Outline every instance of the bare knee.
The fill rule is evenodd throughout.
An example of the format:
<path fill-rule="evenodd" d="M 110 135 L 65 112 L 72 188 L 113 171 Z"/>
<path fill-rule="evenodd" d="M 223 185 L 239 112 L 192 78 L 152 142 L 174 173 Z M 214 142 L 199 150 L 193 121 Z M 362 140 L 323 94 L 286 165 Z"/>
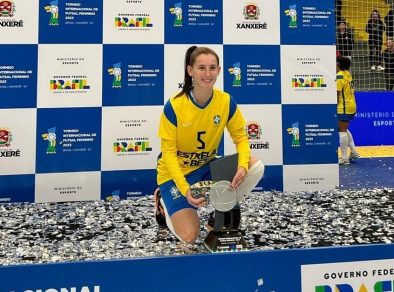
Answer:
<path fill-rule="evenodd" d="M 178 238 L 186 243 L 192 243 L 198 238 L 200 231 L 200 221 L 198 216 L 196 210 L 190 208 L 186 208 L 179 211 L 175 213 L 171 216 L 171 220 L 174 228 L 174 232 L 175 232 Z"/>
<path fill-rule="evenodd" d="M 186 244 L 194 243 L 198 237 L 199 235 L 199 228 L 184 228 L 181 230 L 175 230 L 177 234 L 183 242 L 188 243 Z"/>

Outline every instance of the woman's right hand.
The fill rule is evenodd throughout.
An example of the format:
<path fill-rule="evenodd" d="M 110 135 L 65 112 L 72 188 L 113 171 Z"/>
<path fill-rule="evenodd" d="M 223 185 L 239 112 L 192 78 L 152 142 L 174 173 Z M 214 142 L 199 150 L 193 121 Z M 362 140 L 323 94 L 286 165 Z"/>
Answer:
<path fill-rule="evenodd" d="M 193 197 L 191 189 L 189 188 L 186 193 L 186 196 L 188 203 L 197 208 L 204 206 L 206 203 L 205 197 L 201 197 L 196 199 L 194 198 Z"/>

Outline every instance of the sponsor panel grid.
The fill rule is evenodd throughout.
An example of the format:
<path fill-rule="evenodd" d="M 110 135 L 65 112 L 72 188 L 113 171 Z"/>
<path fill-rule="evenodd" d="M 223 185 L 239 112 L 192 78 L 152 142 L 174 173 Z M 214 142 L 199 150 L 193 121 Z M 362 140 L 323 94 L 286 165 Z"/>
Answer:
<path fill-rule="evenodd" d="M 156 183 L 155 172 L 156 160 L 160 152 L 160 142 L 156 132 L 164 103 L 182 88 L 183 77 L 184 53 L 190 45 L 207 46 L 215 50 L 220 58 L 221 73 L 215 86 L 230 93 L 238 103 L 245 117 L 247 133 L 253 154 L 263 160 L 267 170 L 265 177 L 256 190 L 314 190 L 337 187 L 338 183 L 336 148 L 335 91 L 334 0 L 281 1 L 195 0 L 175 1 L 153 0 L 78 0 L 74 1 L 44 0 L 3 0 L 0 16 L 0 139 L 0 180 L 5 187 L 0 188 L 0 200 L 6 202 L 29 202 L 90 200 L 115 196 L 126 198 L 153 193 Z M 229 136 L 225 134 L 219 153 L 231 154 L 236 150 Z"/>

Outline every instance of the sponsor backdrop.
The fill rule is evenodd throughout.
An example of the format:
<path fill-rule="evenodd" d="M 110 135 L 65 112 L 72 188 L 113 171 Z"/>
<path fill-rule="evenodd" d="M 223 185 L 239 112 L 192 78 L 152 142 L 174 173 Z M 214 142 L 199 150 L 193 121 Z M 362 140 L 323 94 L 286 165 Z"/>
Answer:
<path fill-rule="evenodd" d="M 247 121 L 246 128 L 253 154 L 262 159 L 266 166 L 265 177 L 255 190 L 271 190 L 288 191 L 329 189 L 338 186 L 335 71 L 334 0 L 254 0 L 180 0 L 8 0 L 0 3 L 0 202 L 30 202 L 92 200 L 116 196 L 124 199 L 152 193 L 155 187 L 156 159 L 160 152 L 160 142 L 157 136 L 158 122 L 164 103 L 182 87 L 184 54 L 189 46 L 197 44 L 212 47 L 220 55 L 222 71 L 216 85 L 231 94 L 239 104 Z M 225 154 L 231 154 L 236 150 L 226 133 L 221 150 Z"/>
<path fill-rule="evenodd" d="M 357 112 L 355 121 L 350 124 L 350 129 L 356 140 L 356 144 L 360 146 L 371 146 L 390 145 L 394 145 L 394 94 L 389 91 L 387 92 L 356 92 Z"/>
<path fill-rule="evenodd" d="M 390 258 L 394 253 L 394 244 L 379 245 L 282 250 L 272 251 L 230 253 L 193 256 L 179 256 L 138 259 L 108 260 L 84 262 L 6 266 L 0 267 L 1 292 L 119 292 L 142 291 L 193 291 L 261 292 L 394 292 L 394 259 Z M 173 276 L 183 270 L 186 271 L 192 269 L 209 275 L 197 280 L 189 276 Z"/>

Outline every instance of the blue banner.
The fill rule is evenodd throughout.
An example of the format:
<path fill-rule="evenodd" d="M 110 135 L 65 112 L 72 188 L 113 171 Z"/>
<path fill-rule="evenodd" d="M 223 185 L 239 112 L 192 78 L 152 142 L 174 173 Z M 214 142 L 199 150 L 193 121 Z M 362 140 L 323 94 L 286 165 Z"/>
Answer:
<path fill-rule="evenodd" d="M 338 143 L 338 136 L 336 124 L 336 105 L 282 105 L 283 135 L 283 158 L 284 164 L 313 164 L 336 163 L 338 159 L 336 151 Z"/>
<path fill-rule="evenodd" d="M 354 138 L 356 146 L 371 146 L 394 145 L 394 94 L 391 92 L 356 92 L 357 112 L 355 119 L 350 122 L 349 128 Z"/>
<path fill-rule="evenodd" d="M 1 58 L 0 63 L 0 108 L 29 108 L 36 107 L 37 99 L 37 65 L 38 45 L 0 45 L 0 54 Z"/>
<path fill-rule="evenodd" d="M 52 44 L 53 43 L 68 43 L 72 44 L 81 43 L 89 44 L 94 43 L 102 43 L 103 27 L 103 4 L 102 0 L 84 0 L 70 1 L 48 0 L 40 0 L 39 15 L 39 42 Z"/>
<path fill-rule="evenodd" d="M 203 0 L 190 0 L 178 1 L 174 0 L 172 1 L 165 1 L 165 43 L 174 44 L 196 44 L 200 43 L 205 44 L 222 44 L 223 40 L 223 4 L 221 0 L 201 1 Z"/>
<path fill-rule="evenodd" d="M 145 105 L 162 105 L 164 98 L 163 88 L 164 86 L 164 45 L 104 45 L 103 76 L 103 106 L 110 106 Z"/>
<path fill-rule="evenodd" d="M 280 17 L 281 27 L 281 44 L 327 45 L 335 44 L 335 22 L 334 1 L 328 0 L 315 1 L 303 0 L 281 0 L 281 13 Z"/>
<path fill-rule="evenodd" d="M 75 108 L 65 109 L 38 109 L 37 120 L 37 163 L 36 167 L 37 173 L 65 172 L 78 171 L 91 171 L 100 170 L 101 164 L 101 108 Z"/>
<path fill-rule="evenodd" d="M 145 196 L 143 195 L 153 194 L 157 186 L 151 182 L 155 181 L 157 173 L 156 170 L 135 170 L 133 171 L 102 171 L 101 176 L 101 199 L 107 200 L 126 199 L 134 197 Z"/>
<path fill-rule="evenodd" d="M 224 65 L 223 70 L 225 91 L 233 95 L 239 104 L 278 104 L 281 102 L 280 69 L 280 46 L 273 45 L 261 46 L 235 45 L 224 45 Z"/>
<path fill-rule="evenodd" d="M 390 259 L 394 253 L 394 244 L 370 245 L 346 247 L 301 249 L 251 252 L 179 256 L 86 262 L 8 266 L 0 267 L 1 292 L 45 292 L 58 292 L 62 291 L 85 292 L 176 291 L 219 291 L 290 292 L 335 291 L 328 286 L 318 286 L 311 284 L 307 286 L 308 274 L 302 272 L 303 266 L 323 263 L 332 264 L 332 273 L 326 275 L 322 273 L 321 279 L 312 279 L 324 284 L 326 276 L 338 277 L 342 274 L 335 264 L 349 262 L 348 276 L 337 280 L 338 284 L 346 286 L 349 290 L 334 290 L 338 291 L 374 291 L 372 290 L 357 290 L 363 282 L 373 279 L 372 273 L 364 273 L 357 279 L 361 284 L 351 284 L 353 279 L 349 279 L 350 271 L 357 271 L 357 262 L 366 261 L 384 267 L 390 264 Z M 393 275 L 389 274 L 385 279 L 390 282 L 394 279 Z M 373 271 L 383 273 L 385 269 Z M 303 281 L 307 287 L 301 287 Z M 390 290 L 373 290 L 377 291 L 392 291 Z M 320 291 L 321 287 L 328 287 Z M 377 278 L 374 282 L 380 282 Z"/>

